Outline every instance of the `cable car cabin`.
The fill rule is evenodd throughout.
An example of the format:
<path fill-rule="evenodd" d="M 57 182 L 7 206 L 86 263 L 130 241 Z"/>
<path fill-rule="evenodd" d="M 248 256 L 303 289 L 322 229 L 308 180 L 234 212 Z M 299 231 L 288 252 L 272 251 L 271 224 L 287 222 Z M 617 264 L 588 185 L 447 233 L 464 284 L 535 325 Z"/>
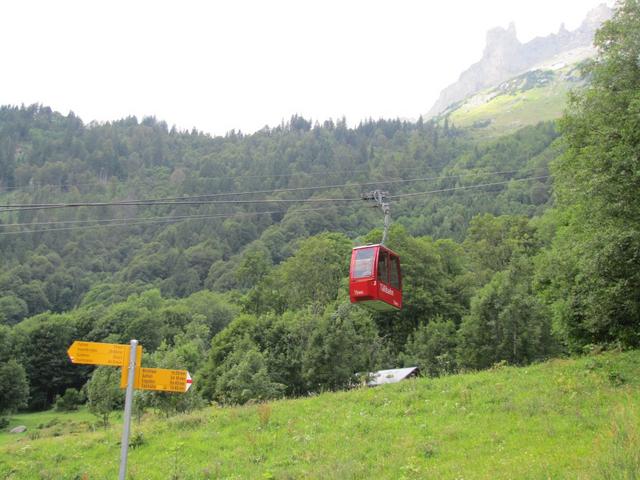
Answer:
<path fill-rule="evenodd" d="M 350 266 L 350 299 L 352 303 L 360 303 L 376 311 L 390 311 L 402 309 L 402 286 L 400 260 L 398 255 L 382 245 L 370 245 L 353 248 Z"/>

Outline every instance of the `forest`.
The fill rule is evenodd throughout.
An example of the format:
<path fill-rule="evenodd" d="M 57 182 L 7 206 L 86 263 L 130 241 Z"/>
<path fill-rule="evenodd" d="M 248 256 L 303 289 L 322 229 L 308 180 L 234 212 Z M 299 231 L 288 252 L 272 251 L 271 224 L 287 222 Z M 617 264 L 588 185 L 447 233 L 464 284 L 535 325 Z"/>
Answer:
<path fill-rule="evenodd" d="M 95 405 L 97 385 L 108 383 L 109 369 L 72 366 L 65 352 L 75 339 L 126 344 L 133 337 L 142 342 L 145 366 L 189 369 L 195 386 L 183 396 L 144 392 L 137 405 L 172 412 L 186 411 L 210 401 L 233 404 L 347 388 L 357 382 L 357 373 L 418 364 L 423 375 L 436 376 L 488 368 L 501 363 L 524 365 L 550 358 L 604 349 L 627 349 L 640 347 L 640 63 L 640 4 L 626 0 L 597 33 L 598 58 L 585 67 L 590 85 L 571 94 L 569 106 L 560 122 L 547 122 L 486 142 L 442 118 L 428 121 L 368 120 L 349 128 L 345 119 L 317 122 L 296 116 L 278 126 L 247 135 L 234 130 L 218 138 L 195 130 L 182 132 L 153 117 L 86 124 L 72 112 L 64 115 L 42 105 L 0 106 L 0 416 L 21 409 L 42 410 L 76 397 Z M 376 188 L 389 192 L 393 223 L 387 245 L 402 256 L 404 308 L 396 313 L 373 313 L 348 301 L 348 273 L 351 248 L 380 240 L 383 215 L 359 196 Z M 117 392 L 110 407 L 122 401 Z"/>

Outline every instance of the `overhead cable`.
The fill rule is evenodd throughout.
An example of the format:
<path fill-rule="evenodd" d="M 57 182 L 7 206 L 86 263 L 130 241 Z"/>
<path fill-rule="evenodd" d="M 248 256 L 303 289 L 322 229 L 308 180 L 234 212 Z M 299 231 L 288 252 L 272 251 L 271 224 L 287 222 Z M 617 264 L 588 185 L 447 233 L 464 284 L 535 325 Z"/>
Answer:
<path fill-rule="evenodd" d="M 248 212 L 232 214 L 217 214 L 187 215 L 143 218 L 137 217 L 131 217 L 119 219 L 75 220 L 29 223 L 0 224 L 0 227 L 8 227 L 34 225 L 49 225 L 83 223 L 96 222 L 104 225 L 88 225 L 72 226 L 52 229 L 30 230 L 26 230 L 14 232 L 0 232 L 0 235 L 26 233 L 37 233 L 55 231 L 84 229 L 85 228 L 95 228 L 99 227 L 136 225 L 171 222 L 182 220 L 195 219 L 224 218 L 269 214 L 284 214 L 288 211 L 270 211 L 266 212 Z M 463 186 L 405 194 L 391 195 L 386 198 L 399 199 L 454 191 L 475 189 L 492 186 L 503 185 L 513 182 L 519 182 L 549 178 L 549 174 L 543 176 L 529 177 L 525 178 L 467 186 Z M 295 210 L 301 212 L 326 210 L 332 207 L 321 207 L 315 208 Z M 212 202 L 203 202 L 204 205 Z M 304 202 L 300 200 L 296 202 Z"/>
<path fill-rule="evenodd" d="M 152 199 L 132 200 L 108 202 L 89 202 L 46 204 L 12 204 L 5 207 L 0 207 L 0 213 L 21 210 L 37 210 L 55 208 L 115 206 L 132 206 L 139 205 L 143 206 L 156 205 L 188 205 L 238 203 L 271 203 L 316 202 L 328 201 L 345 202 L 358 200 L 354 198 L 312 199 L 273 199 L 251 200 L 218 200 L 203 202 L 199 200 L 193 202 L 189 200 L 212 198 L 223 196 L 237 196 L 241 195 L 311 191 L 347 187 L 351 188 L 385 184 L 412 183 L 423 181 L 452 179 L 459 178 L 517 173 L 517 170 L 495 172 L 480 172 L 472 174 L 465 174 L 450 176 L 414 178 L 360 183 L 331 185 L 311 187 L 302 187 L 242 192 L 227 192 L 177 197 L 167 197 Z"/>
<path fill-rule="evenodd" d="M 504 181 L 481 184 L 468 186 L 454 187 L 435 190 L 405 194 L 391 195 L 387 196 L 387 198 L 396 199 L 419 196 L 427 195 L 436 193 L 440 193 L 458 190 L 462 190 L 479 188 L 492 186 L 503 185 L 513 182 L 520 182 L 541 179 L 545 179 L 550 177 L 550 175 L 545 175 L 543 176 L 529 177 L 518 179 L 512 179 Z"/>
<path fill-rule="evenodd" d="M 31 230 L 10 231 L 0 232 L 0 236 L 7 235 L 14 235 L 28 233 L 42 233 L 73 230 L 81 230 L 97 228 L 120 227 L 167 223 L 171 223 L 182 220 L 198 219 L 227 218 L 235 218 L 260 215 L 275 214 L 284 214 L 291 213 L 320 211 L 329 209 L 332 207 L 321 207 L 317 208 L 313 208 L 290 211 L 291 210 L 281 211 L 247 212 L 231 214 L 193 215 L 189 215 L 170 217 L 156 217 L 158 220 L 148 219 L 138 219 L 132 222 L 114 223 L 94 225 L 85 225 L 56 228 Z"/>
<path fill-rule="evenodd" d="M 266 178 L 285 178 L 315 176 L 323 177 L 350 174 L 372 173 L 371 169 L 353 169 L 351 170 L 335 170 L 320 172 L 299 172 L 284 174 L 241 175 L 229 176 L 199 176 L 188 178 L 199 180 L 230 180 L 243 179 Z M 104 181 L 100 181 L 81 183 L 38 184 L 37 183 L 30 185 L 29 184 L 0 187 L 0 193 L 15 190 L 40 190 L 46 188 L 64 188 L 85 186 L 108 185 L 116 181 L 116 183 L 126 183 L 129 179 L 121 180 L 112 178 Z M 407 167 L 393 168 L 397 171 L 412 171 L 424 169 L 421 165 L 420 167 Z M 136 179 L 136 176 L 130 179 Z"/>

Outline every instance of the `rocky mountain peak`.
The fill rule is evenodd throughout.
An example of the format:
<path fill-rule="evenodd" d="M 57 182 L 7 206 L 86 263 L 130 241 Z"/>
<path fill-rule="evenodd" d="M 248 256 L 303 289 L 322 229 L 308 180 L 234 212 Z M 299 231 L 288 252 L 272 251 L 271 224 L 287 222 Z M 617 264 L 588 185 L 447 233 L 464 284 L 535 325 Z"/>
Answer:
<path fill-rule="evenodd" d="M 485 48 L 481 60 L 462 73 L 458 81 L 444 89 L 436 102 L 428 113 L 429 117 L 437 115 L 451 105 L 487 88 L 495 86 L 502 82 L 522 73 L 563 53 L 573 50 L 592 46 L 595 32 L 604 21 L 611 17 L 612 11 L 604 3 L 589 12 L 579 28 L 569 32 L 562 23 L 557 34 L 551 34 L 545 37 L 538 37 L 524 44 L 518 41 L 515 24 L 511 22 L 507 28 L 497 27 L 487 31 Z"/>
<path fill-rule="evenodd" d="M 595 31 L 605 21 L 612 17 L 612 10 L 605 4 L 600 4 L 600 5 L 591 10 L 587 15 L 580 28 L 589 29 Z"/>
<path fill-rule="evenodd" d="M 511 22 L 508 28 L 496 27 L 488 31 L 486 37 L 486 44 L 483 57 L 487 57 L 494 56 L 502 52 L 512 50 L 519 47 L 521 44 L 518 39 L 514 22 Z"/>
<path fill-rule="evenodd" d="M 561 23 L 557 36 L 565 36 L 570 34 L 570 33 L 566 28 L 564 21 L 563 23 Z"/>

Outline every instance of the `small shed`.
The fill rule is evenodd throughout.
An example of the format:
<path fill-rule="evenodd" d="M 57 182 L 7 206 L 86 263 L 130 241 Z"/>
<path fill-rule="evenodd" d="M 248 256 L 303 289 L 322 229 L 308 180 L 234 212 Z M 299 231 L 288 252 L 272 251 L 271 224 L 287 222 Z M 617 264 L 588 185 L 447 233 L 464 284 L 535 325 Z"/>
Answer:
<path fill-rule="evenodd" d="M 367 383 L 368 386 L 376 386 L 386 384 L 396 383 L 406 379 L 416 377 L 419 373 L 419 368 L 415 366 L 405 368 L 382 370 L 370 373 L 368 382 Z"/>

